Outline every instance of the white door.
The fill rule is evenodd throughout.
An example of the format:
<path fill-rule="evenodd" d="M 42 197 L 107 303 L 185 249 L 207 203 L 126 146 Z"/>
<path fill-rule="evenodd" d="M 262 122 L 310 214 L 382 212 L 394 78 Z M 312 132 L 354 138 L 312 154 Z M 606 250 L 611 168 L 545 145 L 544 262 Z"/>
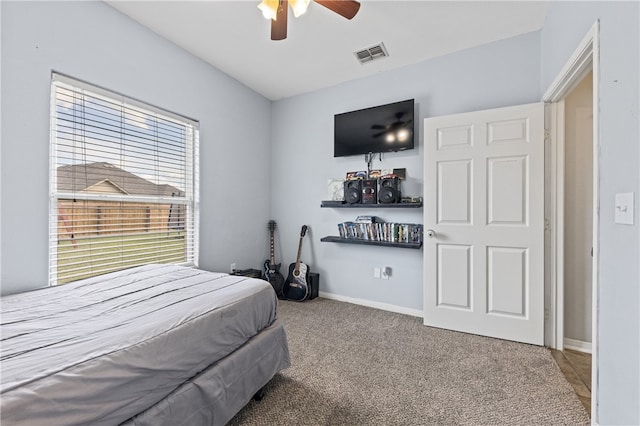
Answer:
<path fill-rule="evenodd" d="M 424 325 L 539 345 L 543 345 L 544 331 L 544 104 L 538 103 L 424 119 L 425 152 L 424 157 L 425 182 L 424 225 Z"/>

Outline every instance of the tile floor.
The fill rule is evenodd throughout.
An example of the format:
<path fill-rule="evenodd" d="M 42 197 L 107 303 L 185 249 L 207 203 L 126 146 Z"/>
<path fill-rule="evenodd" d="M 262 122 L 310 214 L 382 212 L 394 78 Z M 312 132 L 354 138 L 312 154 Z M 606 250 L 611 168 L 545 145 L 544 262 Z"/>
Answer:
<path fill-rule="evenodd" d="M 552 349 L 551 353 L 553 357 L 568 381 L 573 387 L 580 400 L 589 414 L 591 413 L 591 354 L 566 349 L 563 351 L 559 351 Z"/>

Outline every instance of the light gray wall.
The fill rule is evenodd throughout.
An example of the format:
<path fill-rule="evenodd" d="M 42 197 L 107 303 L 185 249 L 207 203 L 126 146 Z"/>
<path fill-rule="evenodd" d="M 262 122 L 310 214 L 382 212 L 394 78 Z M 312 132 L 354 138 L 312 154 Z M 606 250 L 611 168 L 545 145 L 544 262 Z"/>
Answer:
<path fill-rule="evenodd" d="M 271 102 L 219 71 L 136 23 L 103 2 L 2 2 L 2 132 L 1 181 L 2 289 L 3 294 L 37 288 L 47 284 L 48 252 L 48 181 L 50 76 L 52 69 L 200 121 L 201 228 L 200 239 L 200 264 L 202 268 L 228 271 L 231 261 L 241 268 L 258 267 L 263 260 L 268 247 L 266 225 L 269 212 L 270 111 Z"/>
<path fill-rule="evenodd" d="M 422 309 L 422 251 L 320 243 L 321 236 L 336 234 L 335 224 L 366 211 L 319 209 L 320 201 L 326 198 L 326 180 L 366 166 L 362 158 L 332 158 L 332 120 L 335 113 L 414 97 L 417 104 L 417 150 L 387 155 L 374 167 L 407 167 L 408 181 L 402 190 L 408 195 L 422 194 L 422 118 L 537 101 L 596 19 L 601 19 L 601 61 L 600 258 L 600 397 L 599 418 L 601 424 L 639 424 L 638 290 L 638 225 L 628 226 L 613 224 L 613 194 L 634 191 L 638 211 L 639 186 L 638 75 L 638 4 L 555 2 L 541 33 L 533 33 L 483 46 L 273 104 L 240 84 L 159 37 L 104 4 L 92 2 L 48 3 L 1 1 L 0 10 L 2 27 L 1 80 L 2 88 L 0 213 L 2 293 L 21 291 L 42 286 L 47 280 L 48 130 L 50 73 L 52 69 L 201 120 L 201 267 L 225 271 L 231 261 L 242 267 L 254 267 L 269 252 L 264 229 L 270 213 L 279 222 L 278 261 L 293 262 L 302 223 L 312 226 L 303 248 L 303 257 L 321 276 L 322 291 L 418 310 Z M 422 212 L 375 210 L 385 220 L 421 222 Z M 388 281 L 372 279 L 372 267 L 393 266 L 393 277 Z"/>
<path fill-rule="evenodd" d="M 640 132 L 639 127 L 639 35 L 640 7 L 638 2 L 608 2 L 554 2 L 541 33 L 541 93 L 546 90 L 596 20 L 600 20 L 600 128 L 599 191 L 600 195 L 599 238 L 599 321 L 598 328 L 599 404 L 597 418 L 600 424 L 640 424 L 640 328 L 639 306 L 640 294 L 638 205 L 640 182 L 638 167 Z M 614 196 L 620 192 L 635 192 L 635 226 L 614 224 Z"/>
<path fill-rule="evenodd" d="M 564 228 L 564 338 L 591 343 L 592 339 L 592 258 L 591 253 L 593 238 L 593 172 L 593 106 L 592 73 L 589 73 L 583 80 L 565 99 L 565 119 Z"/>
<path fill-rule="evenodd" d="M 333 158 L 333 115 L 338 113 L 411 98 L 416 102 L 416 150 L 384 154 L 382 162 L 374 161 L 373 168 L 406 168 L 408 180 L 402 186 L 403 195 L 423 195 L 423 162 L 422 121 L 426 117 L 521 104 L 539 101 L 539 33 L 529 33 L 524 35 L 441 57 L 414 65 L 307 94 L 275 102 L 273 106 L 272 210 L 281 230 L 285 264 L 295 261 L 300 225 L 310 225 L 310 237 L 304 241 L 302 258 L 311 264 L 311 270 L 320 272 L 321 291 L 346 297 L 364 299 L 370 302 L 393 305 L 405 309 L 422 312 L 422 250 L 417 250 L 320 242 L 320 237 L 337 234 L 337 223 L 354 219 L 356 215 L 374 214 L 386 221 L 422 223 L 422 210 L 364 209 L 320 209 L 320 201 L 327 198 L 326 191 L 327 179 L 342 178 L 347 171 L 366 170 L 364 156 Z M 373 267 L 391 266 L 393 270 L 390 280 L 373 279 Z"/>

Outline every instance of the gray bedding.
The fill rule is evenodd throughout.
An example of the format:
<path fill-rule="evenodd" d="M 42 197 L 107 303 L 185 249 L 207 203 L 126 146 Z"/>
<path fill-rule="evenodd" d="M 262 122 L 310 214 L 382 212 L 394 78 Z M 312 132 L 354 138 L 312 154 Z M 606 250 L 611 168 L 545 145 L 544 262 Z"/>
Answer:
<path fill-rule="evenodd" d="M 212 426 L 225 425 L 253 396 L 263 386 L 279 371 L 290 365 L 289 356 L 284 328 L 278 319 L 274 324 L 253 338 L 248 343 L 182 385 L 162 400 L 124 424 L 123 426 Z"/>
<path fill-rule="evenodd" d="M 55 425 L 88 424 L 116 425 L 131 419 L 142 412 L 169 406 L 173 395 L 180 394 L 192 380 L 225 367 L 235 373 L 226 375 L 232 381 L 240 380 L 232 353 L 236 350 L 255 346 L 261 331 L 268 336 L 269 327 L 277 328 L 278 338 L 268 344 L 281 347 L 270 355 L 275 359 L 267 365 L 276 370 L 288 366 L 285 331 L 276 322 L 276 295 L 267 281 L 171 265 L 148 265 L 68 284 L 1 298 L 2 327 L 0 404 L 3 424 Z M 248 369 L 254 362 L 255 350 L 245 349 L 242 368 Z M 210 392 L 225 393 L 225 387 L 234 383 L 217 383 Z M 244 404 L 248 399 L 222 405 Z M 224 423 L 230 418 L 228 413 L 223 413 Z"/>

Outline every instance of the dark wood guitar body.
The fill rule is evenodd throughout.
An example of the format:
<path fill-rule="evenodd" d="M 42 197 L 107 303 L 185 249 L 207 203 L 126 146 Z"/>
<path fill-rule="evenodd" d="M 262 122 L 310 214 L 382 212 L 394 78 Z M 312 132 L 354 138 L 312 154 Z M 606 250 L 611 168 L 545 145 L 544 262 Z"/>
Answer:
<path fill-rule="evenodd" d="M 277 226 L 275 221 L 272 220 L 267 224 L 270 231 L 270 258 L 264 261 L 264 273 L 267 281 L 271 284 L 279 299 L 284 299 L 284 295 L 283 290 L 285 281 L 283 276 L 279 271 L 281 263 L 275 264 L 274 243 L 274 232 Z"/>

